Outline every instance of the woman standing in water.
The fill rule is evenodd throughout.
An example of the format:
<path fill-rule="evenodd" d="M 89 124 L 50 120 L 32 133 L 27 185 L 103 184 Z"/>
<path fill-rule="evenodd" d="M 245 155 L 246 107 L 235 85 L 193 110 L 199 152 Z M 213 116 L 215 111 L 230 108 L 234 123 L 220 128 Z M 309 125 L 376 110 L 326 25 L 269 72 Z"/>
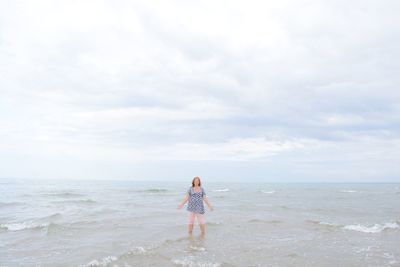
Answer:
<path fill-rule="evenodd" d="M 189 234 L 192 234 L 194 221 L 196 216 L 202 234 L 205 234 L 205 225 L 204 214 L 205 212 L 203 202 L 204 201 L 212 212 L 213 208 L 209 202 L 203 187 L 201 187 L 201 182 L 199 177 L 195 177 L 192 181 L 192 186 L 188 190 L 186 195 L 182 202 L 178 207 L 180 210 L 188 200 L 188 204 L 187 209 L 189 211 L 188 222 L 188 230 Z"/>

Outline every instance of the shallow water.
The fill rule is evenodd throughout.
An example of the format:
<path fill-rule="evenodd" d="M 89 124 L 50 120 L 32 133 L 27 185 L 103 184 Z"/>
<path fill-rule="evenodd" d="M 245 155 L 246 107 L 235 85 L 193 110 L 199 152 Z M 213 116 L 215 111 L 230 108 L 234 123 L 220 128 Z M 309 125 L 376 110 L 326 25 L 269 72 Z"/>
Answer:
<path fill-rule="evenodd" d="M 0 266 L 400 266 L 400 184 L 304 184 L 208 183 L 203 186 L 211 203 L 215 208 L 214 212 L 206 209 L 206 235 L 201 235 L 197 222 L 192 235 L 187 234 L 187 212 L 184 208 L 178 211 L 177 206 L 181 202 L 190 183 L 174 182 L 94 181 L 4 180 L 0 181 Z"/>

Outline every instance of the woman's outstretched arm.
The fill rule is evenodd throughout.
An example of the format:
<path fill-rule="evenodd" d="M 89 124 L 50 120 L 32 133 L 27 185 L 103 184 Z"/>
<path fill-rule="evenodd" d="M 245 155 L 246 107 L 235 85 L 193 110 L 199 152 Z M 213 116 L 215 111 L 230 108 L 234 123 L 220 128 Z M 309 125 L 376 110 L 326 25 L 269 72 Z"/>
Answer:
<path fill-rule="evenodd" d="M 181 209 L 188 200 L 189 198 L 189 194 L 186 194 L 186 195 L 182 202 L 178 207 L 178 209 Z"/>
<path fill-rule="evenodd" d="M 213 210 L 213 206 L 209 203 L 207 196 L 204 196 L 203 199 L 204 201 L 208 206 L 211 211 Z"/>

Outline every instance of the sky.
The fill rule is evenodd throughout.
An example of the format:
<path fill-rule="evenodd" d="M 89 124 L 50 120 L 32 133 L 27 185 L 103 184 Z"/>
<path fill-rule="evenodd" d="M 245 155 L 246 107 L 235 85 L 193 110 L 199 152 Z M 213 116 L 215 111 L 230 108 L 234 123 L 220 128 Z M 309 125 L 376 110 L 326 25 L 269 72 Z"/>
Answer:
<path fill-rule="evenodd" d="M 215 1 L 130 1 L 73 0 L 63 1 L 14 1 L 0 0 L 0 178 L 93 179 L 185 181 L 199 175 L 203 181 L 274 182 L 400 182 L 400 28 L 400 1 L 343 0 Z"/>

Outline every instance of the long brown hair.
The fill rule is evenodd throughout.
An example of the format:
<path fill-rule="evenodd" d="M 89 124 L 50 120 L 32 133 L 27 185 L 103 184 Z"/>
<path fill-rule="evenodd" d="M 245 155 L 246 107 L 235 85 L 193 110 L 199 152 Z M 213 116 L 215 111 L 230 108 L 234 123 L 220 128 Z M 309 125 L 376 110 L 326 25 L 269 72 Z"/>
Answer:
<path fill-rule="evenodd" d="M 196 186 L 195 185 L 194 183 L 195 179 L 198 179 L 199 181 L 199 186 L 201 186 L 201 182 L 200 178 L 196 176 L 196 177 L 193 178 L 192 183 L 192 187 Z"/>

